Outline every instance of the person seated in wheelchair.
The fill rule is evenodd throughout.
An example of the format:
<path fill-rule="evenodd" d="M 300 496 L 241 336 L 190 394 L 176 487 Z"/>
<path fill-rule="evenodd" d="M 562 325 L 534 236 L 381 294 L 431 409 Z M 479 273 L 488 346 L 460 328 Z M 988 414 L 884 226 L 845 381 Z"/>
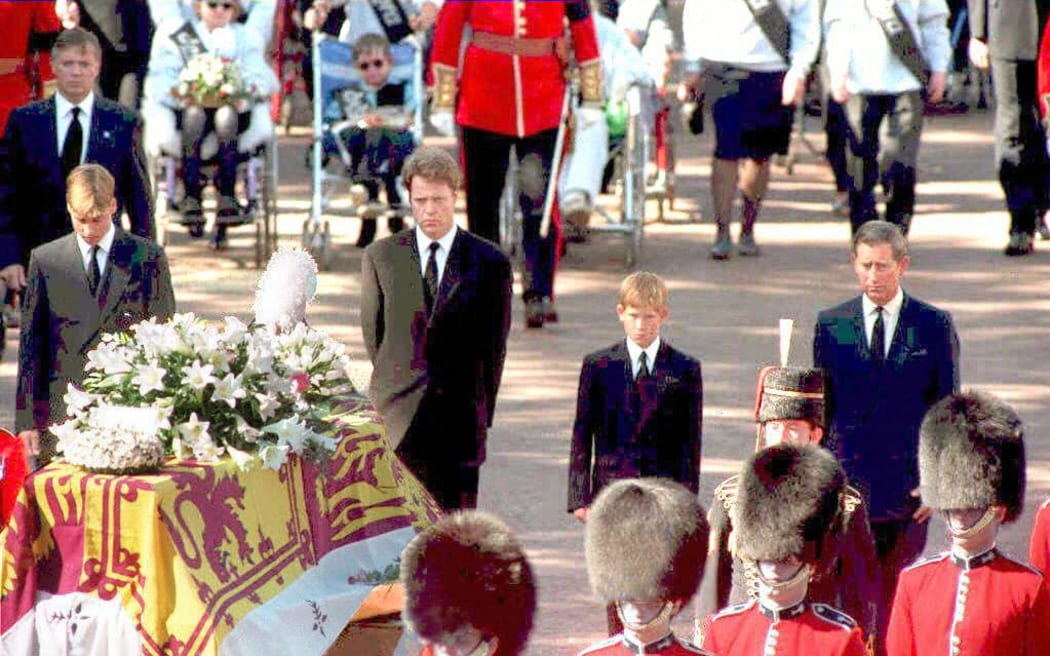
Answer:
<path fill-rule="evenodd" d="M 605 16 L 595 12 L 593 16 L 599 43 L 602 67 L 605 72 L 606 121 L 588 124 L 578 121 L 575 126 L 571 153 L 567 157 L 559 183 L 560 213 L 567 220 L 570 236 L 580 236 L 588 225 L 598 193 L 607 186 L 606 171 L 612 144 L 617 139 L 622 139 L 626 131 L 626 99 L 628 87 L 637 85 L 651 91 L 653 87 L 653 80 L 639 51 L 632 43 L 625 32 Z"/>
<path fill-rule="evenodd" d="M 235 196 L 237 168 L 244 156 L 271 140 L 274 131 L 267 98 L 276 91 L 278 82 L 265 54 L 262 36 L 255 30 L 235 21 L 242 7 L 238 0 L 194 1 L 195 19 L 187 21 L 177 16 L 159 26 L 155 35 L 145 85 L 144 117 L 146 125 L 146 149 L 151 156 L 180 155 L 184 193 L 180 209 L 191 233 L 199 235 L 205 220 L 202 209 L 203 163 L 213 158 L 217 166 L 214 182 L 219 195 L 213 243 L 218 249 L 226 247 L 226 226 L 244 222 L 244 216 Z"/>
<path fill-rule="evenodd" d="M 412 80 L 394 71 L 394 63 L 390 43 L 386 37 L 377 33 L 368 33 L 361 36 L 352 46 L 353 63 L 359 74 L 359 78 L 334 91 L 324 110 L 325 121 L 333 122 L 332 134 L 339 138 L 349 155 L 348 172 L 353 183 L 351 190 L 354 205 L 360 208 L 362 227 L 356 246 L 364 248 L 373 241 L 376 231 L 376 218 L 388 208 L 379 202 L 379 188 L 382 183 L 390 210 L 388 225 L 391 232 L 401 231 L 408 211 L 403 202 L 398 182 L 405 161 L 415 148 L 414 138 L 411 130 L 415 105 Z"/>

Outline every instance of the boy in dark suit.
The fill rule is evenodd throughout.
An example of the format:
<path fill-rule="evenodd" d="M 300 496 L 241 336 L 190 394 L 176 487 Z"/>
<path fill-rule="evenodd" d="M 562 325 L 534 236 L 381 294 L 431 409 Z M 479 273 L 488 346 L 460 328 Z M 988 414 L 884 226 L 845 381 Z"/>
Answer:
<path fill-rule="evenodd" d="M 127 330 L 133 324 L 154 316 L 163 321 L 171 317 L 175 307 L 169 268 L 162 248 L 115 225 L 112 218 L 117 209 L 114 178 L 99 164 L 86 164 L 75 168 L 67 180 L 66 198 L 74 232 L 33 249 L 30 259 L 29 280 L 23 301 L 16 410 L 16 426 L 30 456 L 36 456 L 43 465 L 54 455 L 54 438 L 46 432 L 49 425 L 66 418 L 65 395 L 68 383 L 82 382 L 87 353 L 98 344 L 103 333 Z"/>
<path fill-rule="evenodd" d="M 667 287 L 661 278 L 649 272 L 636 272 L 625 278 L 620 287 L 617 313 L 626 333 L 626 340 L 586 356 L 582 366 L 570 459 L 568 509 L 580 521 L 586 520 L 588 506 L 603 487 L 616 479 L 637 477 L 665 477 L 680 483 L 695 493 L 698 489 L 700 464 L 702 408 L 702 379 L 700 362 L 676 349 L 660 338 L 660 329 L 669 312 Z"/>

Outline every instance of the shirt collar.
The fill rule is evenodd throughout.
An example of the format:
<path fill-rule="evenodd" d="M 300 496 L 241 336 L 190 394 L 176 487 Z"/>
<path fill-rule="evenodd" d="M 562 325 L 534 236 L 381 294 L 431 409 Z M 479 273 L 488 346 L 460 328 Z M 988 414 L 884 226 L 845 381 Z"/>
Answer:
<path fill-rule="evenodd" d="M 107 256 L 111 250 L 115 237 L 116 229 L 114 223 L 109 229 L 100 241 L 98 245 L 100 250 Z M 89 255 L 91 247 L 79 234 L 76 234 L 76 241 L 83 258 L 86 260 Z"/>
<path fill-rule="evenodd" d="M 884 320 L 887 320 L 898 315 L 903 302 L 903 289 L 899 286 L 897 292 L 893 298 L 883 306 L 883 310 Z M 865 293 L 862 297 L 862 305 L 864 316 L 872 315 L 877 307 Z"/>
<path fill-rule="evenodd" d="M 661 653 L 669 647 L 676 641 L 673 632 L 669 632 L 667 635 L 653 642 L 643 645 L 632 640 L 625 634 L 622 635 L 622 645 L 635 654 L 644 654 Z"/>
<path fill-rule="evenodd" d="M 651 344 L 645 350 L 648 360 L 648 365 L 651 371 L 654 367 L 657 353 L 661 344 L 661 339 L 658 335 Z M 627 348 L 632 365 L 637 361 L 643 349 L 629 338 L 626 339 Z"/>
<path fill-rule="evenodd" d="M 57 91 L 54 95 L 56 104 L 56 115 L 59 119 L 63 119 L 71 110 L 75 105 L 59 93 Z M 79 103 L 76 106 L 80 108 L 84 119 L 90 119 L 93 110 L 94 98 L 94 92 L 92 91 Z"/>
<path fill-rule="evenodd" d="M 760 612 L 765 616 L 775 622 L 782 620 L 795 618 L 803 614 L 806 609 L 806 602 L 802 601 L 795 605 L 784 609 L 778 609 L 770 608 L 760 603 L 758 605 Z"/>
<path fill-rule="evenodd" d="M 426 236 L 417 225 L 415 229 L 415 237 L 418 251 L 421 258 L 425 260 L 428 256 L 429 246 L 431 242 L 435 241 Z M 450 253 L 452 244 L 455 238 L 458 228 L 457 224 L 453 224 L 452 228 L 442 237 L 436 240 L 446 255 Z"/>
<path fill-rule="evenodd" d="M 992 562 L 998 557 L 998 552 L 994 546 L 981 554 L 973 556 L 966 556 L 953 550 L 951 552 L 951 560 L 954 565 L 961 569 L 969 571 L 988 564 Z"/>

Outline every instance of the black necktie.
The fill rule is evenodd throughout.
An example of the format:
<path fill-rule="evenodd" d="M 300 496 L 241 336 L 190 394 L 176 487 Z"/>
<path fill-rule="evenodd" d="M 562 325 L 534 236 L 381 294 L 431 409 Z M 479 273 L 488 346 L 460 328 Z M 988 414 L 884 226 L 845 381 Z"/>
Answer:
<path fill-rule="evenodd" d="M 80 164 L 82 150 L 83 134 L 83 130 L 80 123 L 79 116 L 81 111 L 79 107 L 74 106 L 72 109 L 72 118 L 63 145 L 61 155 L 61 160 L 64 178 L 68 176 L 73 169 Z"/>
<path fill-rule="evenodd" d="M 646 352 L 642 351 L 639 357 L 638 373 L 635 380 L 640 381 L 646 379 L 650 376 L 651 372 L 648 363 L 648 357 Z"/>
<path fill-rule="evenodd" d="M 88 267 L 88 273 L 89 287 L 92 294 L 97 296 L 98 289 L 101 278 L 101 271 L 98 261 L 99 245 L 91 246 Z"/>
<path fill-rule="evenodd" d="M 875 309 L 877 315 L 873 326 L 870 344 L 871 356 L 871 360 L 876 364 L 880 365 L 884 362 L 885 356 L 885 332 L 883 314 L 884 308 L 880 306 Z"/>
<path fill-rule="evenodd" d="M 429 256 L 426 265 L 424 279 L 426 287 L 426 297 L 428 313 L 432 313 L 438 296 L 439 287 L 437 261 L 436 258 L 440 244 L 436 241 L 429 244 Z"/>

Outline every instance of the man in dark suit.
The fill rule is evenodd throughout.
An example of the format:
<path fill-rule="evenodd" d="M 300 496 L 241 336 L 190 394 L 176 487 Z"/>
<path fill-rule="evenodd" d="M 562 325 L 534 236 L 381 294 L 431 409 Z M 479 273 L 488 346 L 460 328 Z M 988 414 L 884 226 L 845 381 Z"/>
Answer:
<path fill-rule="evenodd" d="M 700 362 L 673 347 L 660 336 L 660 326 L 668 315 L 668 293 L 665 283 L 653 273 L 635 272 L 621 283 L 617 312 L 627 338 L 585 357 L 581 370 L 569 469 L 568 511 L 581 521 L 585 521 L 590 504 L 603 487 L 616 480 L 639 477 L 662 477 L 672 479 L 696 493 L 699 483 L 702 411 L 702 379 Z"/>
<path fill-rule="evenodd" d="M 991 68 L 994 93 L 996 99 L 995 126 L 997 172 L 1010 216 L 1009 241 L 1005 251 L 1006 256 L 1022 256 L 1033 253 L 1036 225 L 1050 206 L 1050 186 L 1048 182 L 1048 157 L 1037 97 L 1037 62 L 1040 40 L 1050 13 L 1050 0 L 968 0 L 971 37 L 969 44 L 969 56 L 974 65 L 981 69 Z"/>
<path fill-rule="evenodd" d="M 127 330 L 131 325 L 147 318 L 169 319 L 175 308 L 170 272 L 163 250 L 154 243 L 127 233 L 112 221 L 117 208 L 113 178 L 102 165 L 88 164 L 77 167 L 69 176 L 66 198 L 74 232 L 34 249 L 30 258 L 29 282 L 23 304 L 15 424 L 30 456 L 37 456 L 44 465 L 54 454 L 54 442 L 45 429 L 67 418 L 64 397 L 68 384 L 83 381 L 87 353 L 98 344 L 102 333 Z"/>
<path fill-rule="evenodd" d="M 904 293 L 899 283 L 909 264 L 906 239 L 895 225 L 881 220 L 861 224 L 853 239 L 852 261 L 863 295 L 819 313 L 814 333 L 813 364 L 825 370 L 828 420 L 827 444 L 841 461 L 852 485 L 866 496 L 882 579 L 882 598 L 877 600 L 880 637 L 884 634 L 898 573 L 924 550 L 929 509 L 920 506 L 918 494 L 918 438 L 920 425 L 929 407 L 959 388 L 959 342 L 950 314 Z"/>
<path fill-rule="evenodd" d="M 383 417 L 389 440 L 399 456 L 446 510 L 476 507 L 479 467 L 485 461 L 487 429 L 492 425 L 497 393 L 501 379 L 509 329 L 512 276 L 508 259 L 491 243 L 457 227 L 452 216 L 461 174 L 455 159 L 442 149 L 427 147 L 418 149 L 406 162 L 403 172 L 417 226 L 369 245 L 362 260 L 361 324 L 365 345 L 373 365 L 370 395 Z"/>
<path fill-rule="evenodd" d="M 82 29 L 76 28 L 59 34 L 52 51 L 52 63 L 58 90 L 53 97 L 18 108 L 10 116 L 0 148 L 0 278 L 11 290 L 19 290 L 26 285 L 25 269 L 31 249 L 69 233 L 71 225 L 66 206 L 66 177 L 73 168 L 83 162 L 95 162 L 105 167 L 115 178 L 118 209 L 128 212 L 132 233 L 153 240 L 152 198 L 141 140 L 141 125 L 137 115 L 116 103 L 97 97 L 93 91 L 101 67 L 100 48 L 97 37 Z"/>

